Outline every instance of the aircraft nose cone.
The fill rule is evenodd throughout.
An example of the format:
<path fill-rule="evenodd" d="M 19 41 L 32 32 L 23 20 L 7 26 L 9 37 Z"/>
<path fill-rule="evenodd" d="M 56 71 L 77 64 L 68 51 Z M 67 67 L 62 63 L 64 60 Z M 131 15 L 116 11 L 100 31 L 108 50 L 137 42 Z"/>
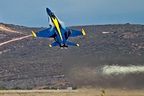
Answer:
<path fill-rule="evenodd" d="M 51 12 L 52 11 L 48 8 L 46 8 L 47 13 L 50 14 Z"/>

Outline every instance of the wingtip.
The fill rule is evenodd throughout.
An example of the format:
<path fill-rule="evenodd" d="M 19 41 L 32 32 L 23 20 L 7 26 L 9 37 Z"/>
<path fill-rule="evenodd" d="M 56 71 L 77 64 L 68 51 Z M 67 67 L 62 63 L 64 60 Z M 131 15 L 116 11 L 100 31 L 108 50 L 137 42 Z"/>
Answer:
<path fill-rule="evenodd" d="M 78 47 L 81 45 L 77 44 Z"/>
<path fill-rule="evenodd" d="M 52 48 L 52 45 L 49 45 L 50 48 Z"/>
<path fill-rule="evenodd" d="M 84 29 L 82 29 L 82 34 L 85 35 L 86 35 L 86 33 Z"/>
<path fill-rule="evenodd" d="M 32 32 L 33 36 L 36 37 L 38 36 L 36 34 L 33 30 Z"/>

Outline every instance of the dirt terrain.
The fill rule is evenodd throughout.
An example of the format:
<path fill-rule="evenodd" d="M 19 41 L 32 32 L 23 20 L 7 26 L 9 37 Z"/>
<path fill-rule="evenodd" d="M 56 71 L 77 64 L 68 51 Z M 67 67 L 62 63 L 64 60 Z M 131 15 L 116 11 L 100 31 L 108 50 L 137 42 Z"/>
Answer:
<path fill-rule="evenodd" d="M 106 75 L 108 74 L 103 74 L 104 70 L 103 69 L 107 66 L 111 66 L 115 65 L 121 68 L 129 67 L 134 65 L 137 68 L 144 65 L 144 25 L 136 24 L 119 24 L 97 25 L 79 26 L 69 27 L 71 28 L 81 30 L 83 27 L 88 35 L 74 38 L 69 38 L 69 40 L 80 44 L 80 47 L 75 47 L 71 46 L 66 50 L 61 50 L 59 47 L 51 48 L 50 49 L 48 45 L 52 43 L 55 40 L 51 39 L 39 38 L 35 38 L 31 35 L 31 31 L 38 31 L 46 28 L 33 28 L 22 26 L 15 25 L 11 24 L 6 24 L 0 23 L 0 87 L 5 87 L 8 89 L 13 89 L 19 87 L 22 89 L 33 88 L 43 88 L 47 87 L 54 88 L 60 88 L 64 89 L 70 86 L 74 86 L 78 87 L 85 86 L 101 87 L 106 88 L 119 88 L 140 89 L 144 88 L 143 78 L 144 72 L 142 71 L 138 71 L 134 72 L 130 71 L 127 73 L 121 73 Z"/>
<path fill-rule="evenodd" d="M 102 90 L 104 89 L 94 89 L 88 88 L 90 89 L 84 88 L 86 89 L 72 90 L 28 90 L 30 91 L 26 90 L 22 90 L 16 91 L 18 90 L 4 91 L 0 91 L 0 96 L 102 96 Z M 122 89 L 124 90 L 116 89 L 105 89 L 104 92 L 103 96 L 143 96 L 144 92 L 144 90 L 126 90 Z"/>

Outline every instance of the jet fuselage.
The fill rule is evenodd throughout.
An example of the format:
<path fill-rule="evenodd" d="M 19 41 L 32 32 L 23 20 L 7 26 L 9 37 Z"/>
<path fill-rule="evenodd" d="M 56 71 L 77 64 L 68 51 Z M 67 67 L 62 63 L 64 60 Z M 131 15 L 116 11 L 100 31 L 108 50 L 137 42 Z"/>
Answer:
<path fill-rule="evenodd" d="M 33 36 L 36 37 L 50 38 L 54 38 L 55 42 L 54 42 L 48 46 L 51 47 L 59 46 L 63 48 L 68 47 L 68 45 L 75 46 L 79 46 L 79 44 L 71 42 L 67 40 L 69 37 L 74 37 L 83 35 L 87 35 L 86 34 L 83 28 L 81 31 L 67 28 L 63 26 L 63 25 L 52 11 L 48 8 L 46 8 L 46 11 L 49 17 L 50 22 L 49 22 L 52 26 L 46 29 L 36 32 L 32 31 Z"/>
<path fill-rule="evenodd" d="M 50 9 L 46 8 L 47 13 L 49 16 L 53 24 L 57 31 L 56 30 L 56 35 L 58 35 L 54 38 L 59 44 L 63 43 L 62 44 L 65 44 L 66 40 L 65 36 L 63 31 L 68 31 L 63 28 L 62 27 L 62 26 L 59 22 L 59 21 L 55 15 Z M 61 46 L 62 46 L 63 45 L 61 45 Z"/>

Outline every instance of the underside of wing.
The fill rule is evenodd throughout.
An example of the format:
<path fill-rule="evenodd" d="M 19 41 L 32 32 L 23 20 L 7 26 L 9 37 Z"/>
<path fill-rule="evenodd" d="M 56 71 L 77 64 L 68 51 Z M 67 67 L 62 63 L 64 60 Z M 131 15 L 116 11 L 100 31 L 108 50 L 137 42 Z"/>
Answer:
<path fill-rule="evenodd" d="M 86 35 L 86 33 L 83 28 L 81 31 L 70 29 L 70 30 L 67 34 L 70 36 L 68 37 L 73 37 L 82 35 Z"/>
<path fill-rule="evenodd" d="M 54 36 L 55 34 L 55 28 L 50 29 L 52 28 L 48 28 L 46 29 L 41 31 L 35 32 L 32 31 L 33 36 L 36 37 L 50 38 Z"/>

